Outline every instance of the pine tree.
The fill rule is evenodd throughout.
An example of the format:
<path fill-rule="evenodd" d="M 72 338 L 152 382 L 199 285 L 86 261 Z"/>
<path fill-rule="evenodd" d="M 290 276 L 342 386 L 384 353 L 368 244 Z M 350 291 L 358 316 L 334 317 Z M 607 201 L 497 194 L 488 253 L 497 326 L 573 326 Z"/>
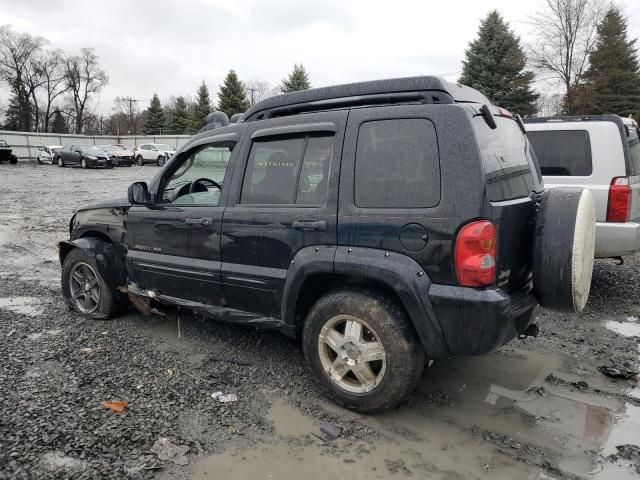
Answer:
<path fill-rule="evenodd" d="M 281 88 L 282 93 L 289 93 L 297 91 L 306 90 L 310 89 L 311 87 L 309 76 L 302 64 L 295 63 L 294 66 L 293 71 L 282 81 Z"/>
<path fill-rule="evenodd" d="M 167 126 L 170 134 L 188 134 L 190 129 L 190 120 L 187 102 L 184 97 L 180 96 L 176 98 L 174 109 L 170 116 L 170 120 Z"/>
<path fill-rule="evenodd" d="M 51 129 L 52 133 L 66 134 L 70 133 L 68 127 L 64 117 L 60 111 L 60 110 L 56 109 L 54 113 Z"/>
<path fill-rule="evenodd" d="M 490 98 L 495 104 L 524 116 L 531 115 L 536 112 L 535 100 L 539 96 L 532 91 L 531 84 L 534 78 L 534 73 L 524 71 L 526 64 L 526 57 L 520 44 L 520 40 L 509 27 L 497 10 L 493 10 L 481 22 L 477 38 L 471 43 L 466 51 L 466 58 L 463 62 L 463 70 L 459 83 L 475 88 Z"/>
<path fill-rule="evenodd" d="M 247 99 L 246 92 L 243 84 L 239 79 L 235 71 L 231 69 L 225 78 L 223 85 L 221 85 L 218 95 L 218 109 L 226 114 L 229 118 L 236 113 L 241 113 L 245 111 L 249 108 L 249 103 Z"/>
<path fill-rule="evenodd" d="M 156 135 L 161 133 L 165 123 L 164 112 L 158 95 L 154 93 L 154 94 L 146 111 L 145 110 L 144 127 L 143 131 L 145 135 Z"/>
<path fill-rule="evenodd" d="M 5 116 L 3 125 L 2 129 L 6 130 L 15 131 L 26 131 L 22 129 L 21 117 L 21 110 L 19 100 L 17 95 L 13 95 L 9 98 L 9 102 L 5 112 Z"/>
<path fill-rule="evenodd" d="M 640 118 L 640 67 L 636 45 L 637 39 L 628 39 L 628 22 L 617 7 L 611 7 L 603 18 L 597 29 L 597 38 L 594 50 L 590 56 L 590 66 L 585 76 L 586 85 L 585 90 L 590 94 L 588 107 L 584 113 L 614 113 L 623 116 L 633 114 L 634 118 Z"/>
<path fill-rule="evenodd" d="M 210 97 L 208 88 L 203 80 L 196 93 L 196 100 L 192 107 L 191 114 L 192 130 L 195 134 L 201 127 L 205 125 L 206 117 L 212 110 Z"/>

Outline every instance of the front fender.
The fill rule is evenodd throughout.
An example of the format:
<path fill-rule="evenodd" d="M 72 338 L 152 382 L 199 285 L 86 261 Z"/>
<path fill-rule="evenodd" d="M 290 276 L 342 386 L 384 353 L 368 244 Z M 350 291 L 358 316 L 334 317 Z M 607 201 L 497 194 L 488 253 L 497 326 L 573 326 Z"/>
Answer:
<path fill-rule="evenodd" d="M 78 239 L 59 242 L 59 258 L 61 266 L 71 250 L 78 248 L 95 260 L 101 275 L 108 284 L 116 288 L 120 286 L 126 286 L 127 282 L 127 276 L 123 253 L 117 249 L 115 245 L 99 238 L 93 237 L 84 237 Z"/>

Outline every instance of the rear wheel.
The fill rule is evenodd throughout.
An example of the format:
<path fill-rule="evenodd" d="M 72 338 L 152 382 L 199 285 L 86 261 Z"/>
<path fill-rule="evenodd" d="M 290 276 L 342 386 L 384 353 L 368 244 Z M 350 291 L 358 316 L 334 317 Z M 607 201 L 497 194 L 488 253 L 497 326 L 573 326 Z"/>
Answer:
<path fill-rule="evenodd" d="M 137 165 L 142 166 L 144 165 L 144 161 L 143 157 L 139 155 L 136 159 L 136 161 Z"/>
<path fill-rule="evenodd" d="M 77 248 L 69 252 L 62 265 L 62 291 L 64 299 L 70 309 L 92 318 L 101 319 L 109 319 L 123 312 L 126 308 L 127 302 L 123 294 L 107 284 L 102 276 L 94 259 L 81 250 Z"/>
<path fill-rule="evenodd" d="M 336 403 L 363 413 L 373 413 L 388 410 L 406 400 L 417 384 L 424 366 L 424 352 L 408 322 L 405 314 L 396 304 L 383 295 L 367 290 L 349 289 L 330 293 L 321 298 L 311 309 L 303 326 L 302 341 L 305 358 L 321 384 Z"/>
<path fill-rule="evenodd" d="M 164 156 L 159 156 L 157 160 L 157 165 L 162 167 L 163 166 L 164 166 L 166 160 Z"/>

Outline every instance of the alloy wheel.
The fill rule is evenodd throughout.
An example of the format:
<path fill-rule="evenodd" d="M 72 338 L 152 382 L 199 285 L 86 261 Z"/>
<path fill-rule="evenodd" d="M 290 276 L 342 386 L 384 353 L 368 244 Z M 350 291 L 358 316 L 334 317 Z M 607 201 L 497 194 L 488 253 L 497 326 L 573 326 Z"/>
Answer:
<path fill-rule="evenodd" d="M 78 262 L 71 271 L 69 277 L 70 294 L 72 300 L 79 311 L 86 314 L 94 312 L 99 307 L 101 293 L 100 286 L 97 275 L 91 266 L 83 262 Z"/>
<path fill-rule="evenodd" d="M 378 335 L 366 321 L 351 315 L 338 315 L 328 320 L 323 327 L 318 338 L 318 351 L 322 367 L 331 380 L 340 388 L 351 393 L 364 393 L 369 392 L 378 386 L 383 379 L 386 369 L 386 356 L 384 347 Z"/>

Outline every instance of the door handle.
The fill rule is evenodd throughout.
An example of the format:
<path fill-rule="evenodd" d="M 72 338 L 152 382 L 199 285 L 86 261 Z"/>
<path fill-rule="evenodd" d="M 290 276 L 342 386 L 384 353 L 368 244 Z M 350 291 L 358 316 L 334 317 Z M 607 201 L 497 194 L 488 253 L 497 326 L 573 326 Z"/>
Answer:
<path fill-rule="evenodd" d="M 326 231 L 327 227 L 327 222 L 324 220 L 297 220 L 292 222 L 292 227 L 299 230 L 306 231 Z"/>
<path fill-rule="evenodd" d="M 201 217 L 197 218 L 187 218 L 185 219 L 185 223 L 189 225 L 202 225 L 207 226 L 212 224 L 213 223 L 213 219 L 212 218 L 204 217 Z"/>

